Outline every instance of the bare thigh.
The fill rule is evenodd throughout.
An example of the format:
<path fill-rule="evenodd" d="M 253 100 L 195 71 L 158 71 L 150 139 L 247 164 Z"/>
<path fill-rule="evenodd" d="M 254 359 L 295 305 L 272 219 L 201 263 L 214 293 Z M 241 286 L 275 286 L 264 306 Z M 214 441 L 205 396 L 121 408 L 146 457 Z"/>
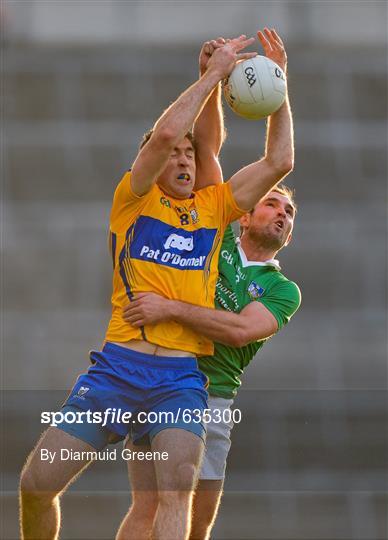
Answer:
<path fill-rule="evenodd" d="M 79 460 L 71 459 L 62 459 L 61 451 L 66 450 L 76 452 L 95 452 L 96 450 L 86 442 L 82 441 L 55 427 L 50 427 L 45 431 L 27 460 L 22 473 L 22 489 L 30 488 L 35 491 L 52 492 L 61 493 L 93 459 L 85 457 Z M 47 455 L 53 456 L 48 460 L 42 458 Z"/>
<path fill-rule="evenodd" d="M 157 482 L 154 461 L 133 459 L 127 461 L 127 465 L 129 477 L 132 489 L 140 494 L 147 492 L 157 492 Z M 134 445 L 129 439 L 124 447 L 134 452 L 151 452 L 151 445 Z"/>
<path fill-rule="evenodd" d="M 168 456 L 168 460 L 154 460 L 157 481 L 159 490 L 191 490 L 194 482 L 197 476 L 199 464 L 203 453 L 204 444 L 201 438 L 190 432 L 182 429 L 174 428 L 163 430 L 156 435 L 151 444 L 152 451 L 167 452 Z"/>

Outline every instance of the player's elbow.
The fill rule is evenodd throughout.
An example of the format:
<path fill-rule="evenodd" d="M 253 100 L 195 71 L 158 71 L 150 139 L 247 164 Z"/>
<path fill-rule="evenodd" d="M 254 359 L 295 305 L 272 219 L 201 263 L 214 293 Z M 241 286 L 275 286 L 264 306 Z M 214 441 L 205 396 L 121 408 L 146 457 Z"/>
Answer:
<path fill-rule="evenodd" d="M 293 157 L 288 157 L 290 158 L 286 158 L 281 164 L 281 169 L 284 176 L 292 172 L 294 168 L 294 161 Z"/>
<path fill-rule="evenodd" d="M 237 348 L 241 348 L 249 343 L 249 339 L 246 332 L 242 329 L 238 328 L 236 328 L 231 331 L 227 337 L 228 341 L 227 345 Z"/>
<path fill-rule="evenodd" d="M 285 157 L 275 161 L 272 165 L 274 169 L 274 171 L 277 177 L 281 179 L 282 178 L 292 172 L 292 171 L 294 167 L 294 162 L 293 158 L 289 157 Z"/>
<path fill-rule="evenodd" d="M 161 128 L 156 128 L 154 133 L 152 137 L 154 145 L 160 145 L 164 147 L 173 147 L 176 142 L 176 134 L 171 128 L 167 127 L 159 127 Z"/>

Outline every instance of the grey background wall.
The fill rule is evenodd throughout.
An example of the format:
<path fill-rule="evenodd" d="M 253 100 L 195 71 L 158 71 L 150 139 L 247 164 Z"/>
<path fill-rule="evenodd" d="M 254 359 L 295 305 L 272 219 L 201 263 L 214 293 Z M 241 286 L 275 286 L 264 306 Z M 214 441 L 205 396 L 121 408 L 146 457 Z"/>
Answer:
<path fill-rule="evenodd" d="M 243 423 L 235 428 L 224 502 L 215 531 L 215 539 L 297 539 L 383 539 L 386 535 L 385 509 L 387 480 L 386 415 L 386 179 L 387 14 L 385 2 L 141 2 L 3 2 L 1 14 L 3 35 L 2 222 L 2 327 L 3 421 L 5 436 L 2 500 L 4 507 L 3 538 L 17 538 L 16 498 L 17 478 L 21 465 L 40 432 L 39 410 L 55 410 L 76 376 L 87 367 L 87 351 L 100 346 L 108 319 L 111 272 L 107 246 L 108 215 L 114 187 L 135 156 L 139 139 L 167 105 L 197 77 L 197 57 L 202 40 L 223 35 L 254 34 L 258 27 L 275 26 L 286 41 L 289 58 L 289 86 L 295 121 L 296 167 L 287 184 L 295 187 L 299 209 L 293 243 L 279 256 L 284 272 L 301 286 L 304 304 L 290 325 L 266 346 L 247 372 L 237 404 L 243 411 Z M 94 465 L 65 497 L 63 538 L 110 538 L 130 501 L 124 463 Z M 238 119 L 226 109 L 228 138 L 221 155 L 225 178 L 262 153 L 265 125 Z"/>

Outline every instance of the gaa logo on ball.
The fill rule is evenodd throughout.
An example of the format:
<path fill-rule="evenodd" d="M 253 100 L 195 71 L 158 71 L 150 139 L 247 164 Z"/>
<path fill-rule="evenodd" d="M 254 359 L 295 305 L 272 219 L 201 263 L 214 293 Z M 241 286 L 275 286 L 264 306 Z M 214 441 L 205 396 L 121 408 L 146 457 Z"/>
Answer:
<path fill-rule="evenodd" d="M 224 81 L 223 86 L 224 96 L 231 109 L 238 115 L 247 119 L 259 119 L 264 118 L 276 111 L 283 104 L 286 94 L 286 78 L 281 68 L 274 62 L 267 57 L 259 55 L 255 57 L 238 63 L 228 78 Z"/>

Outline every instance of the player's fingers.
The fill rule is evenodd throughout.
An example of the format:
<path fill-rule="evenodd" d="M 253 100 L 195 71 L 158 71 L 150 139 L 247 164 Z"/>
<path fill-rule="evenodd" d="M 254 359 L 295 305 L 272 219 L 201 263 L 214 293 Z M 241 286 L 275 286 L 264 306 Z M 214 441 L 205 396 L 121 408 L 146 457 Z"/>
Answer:
<path fill-rule="evenodd" d="M 223 46 L 224 44 L 224 42 L 220 42 L 217 40 L 212 40 L 210 43 L 210 44 L 212 48 L 212 52 L 214 52 L 214 50 Z"/>
<path fill-rule="evenodd" d="M 222 45 L 226 43 L 226 40 L 222 37 L 218 37 L 216 40 L 216 42 Z"/>
<path fill-rule="evenodd" d="M 264 27 L 265 36 L 271 45 L 273 49 L 276 49 L 280 47 L 281 46 L 280 44 L 274 36 L 271 29 L 265 28 Z"/>
<path fill-rule="evenodd" d="M 280 46 L 284 47 L 284 44 L 280 36 L 279 36 L 274 28 L 271 29 L 271 34 L 273 38 Z"/>
<path fill-rule="evenodd" d="M 136 320 L 134 315 L 132 314 L 127 313 L 123 315 L 123 318 L 125 322 L 128 322 L 132 324 L 134 320 Z"/>
<path fill-rule="evenodd" d="M 127 306 L 123 309 L 123 313 L 130 315 L 134 313 L 138 313 L 142 308 L 142 301 L 140 300 L 136 301 L 133 301 Z"/>
<path fill-rule="evenodd" d="M 125 316 L 129 313 L 130 313 L 133 308 L 131 305 L 127 305 L 129 306 L 125 306 L 122 311 L 123 315 L 124 316 Z"/>
<path fill-rule="evenodd" d="M 246 39 L 246 35 L 244 34 L 237 37 L 233 38 L 229 40 L 229 43 L 234 46 L 235 45 L 237 45 Z"/>
<path fill-rule="evenodd" d="M 244 60 L 256 57 L 259 54 L 256 52 L 248 52 L 246 53 L 239 53 L 235 56 L 237 56 L 237 60 Z"/>
<path fill-rule="evenodd" d="M 244 36 L 245 37 L 241 39 L 239 38 L 236 42 L 237 47 L 245 47 L 248 45 L 249 45 L 255 41 L 255 38 L 253 37 L 248 38 Z"/>
<path fill-rule="evenodd" d="M 140 293 L 135 293 L 132 298 L 132 302 L 135 301 L 140 300 L 140 299 L 145 297 L 149 295 L 151 293 L 149 292 L 138 292 Z"/>
<path fill-rule="evenodd" d="M 262 31 L 258 31 L 257 35 L 260 42 L 263 47 L 263 48 L 266 53 L 272 51 L 272 47 L 270 42 L 268 41 L 266 37 Z"/>
<path fill-rule="evenodd" d="M 214 48 L 216 47 L 213 46 L 211 41 L 209 41 L 205 43 L 203 47 L 203 52 L 208 55 L 211 56 L 214 51 Z"/>
<path fill-rule="evenodd" d="M 135 318 L 139 316 L 141 312 L 137 309 L 130 309 L 132 310 L 127 310 L 123 316 L 126 319 L 131 321 Z"/>
<path fill-rule="evenodd" d="M 140 327 L 145 325 L 145 323 L 144 319 L 139 319 L 131 322 L 132 326 L 136 327 Z"/>
<path fill-rule="evenodd" d="M 234 46 L 235 50 L 241 50 L 254 43 L 255 39 L 252 37 L 253 38 L 249 38 L 236 42 Z"/>
<path fill-rule="evenodd" d="M 135 309 L 138 309 L 138 307 L 140 303 L 140 299 L 132 299 L 130 303 L 123 309 L 127 312 L 131 312 Z"/>
<path fill-rule="evenodd" d="M 210 42 L 208 42 L 204 45 L 203 49 L 204 53 L 208 55 L 211 55 L 213 51 L 213 47 L 212 49 Z"/>
<path fill-rule="evenodd" d="M 126 320 L 132 323 L 144 317 L 144 315 L 140 312 L 138 310 L 136 311 L 126 312 L 125 316 L 125 320 Z"/>

